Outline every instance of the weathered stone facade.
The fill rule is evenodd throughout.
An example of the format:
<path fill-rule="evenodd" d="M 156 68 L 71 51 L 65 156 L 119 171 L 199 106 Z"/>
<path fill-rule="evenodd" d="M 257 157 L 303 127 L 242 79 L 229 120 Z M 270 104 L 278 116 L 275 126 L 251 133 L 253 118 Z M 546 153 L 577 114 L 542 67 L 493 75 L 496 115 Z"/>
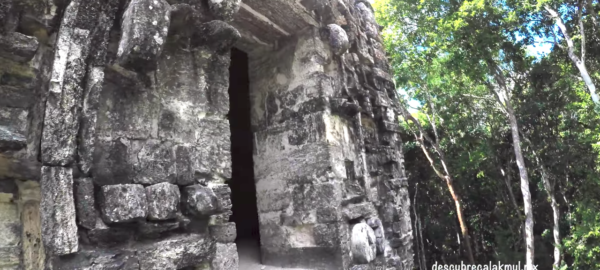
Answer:
<path fill-rule="evenodd" d="M 248 53 L 254 148 L 254 170 L 263 264 L 314 269 L 413 269 L 412 232 L 401 144 L 396 128 L 397 98 L 372 8 L 368 0 L 19 0 L 0 0 L 0 229 L 0 257 L 0 269 L 238 269 L 235 226 L 229 219 L 232 213 L 231 191 L 227 183 L 232 174 L 228 90 L 231 47 L 235 47 Z"/>

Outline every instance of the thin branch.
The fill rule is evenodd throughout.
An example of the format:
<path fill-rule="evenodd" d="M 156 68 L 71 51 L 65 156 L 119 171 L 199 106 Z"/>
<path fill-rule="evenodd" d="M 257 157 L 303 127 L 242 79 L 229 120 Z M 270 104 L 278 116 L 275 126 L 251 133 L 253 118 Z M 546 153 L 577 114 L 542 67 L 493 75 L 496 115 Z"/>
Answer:
<path fill-rule="evenodd" d="M 582 16 L 583 2 L 581 2 L 586 0 L 580 0 L 578 4 L 578 21 L 581 38 L 581 61 L 585 63 L 586 51 L 586 39 L 584 26 Z"/>

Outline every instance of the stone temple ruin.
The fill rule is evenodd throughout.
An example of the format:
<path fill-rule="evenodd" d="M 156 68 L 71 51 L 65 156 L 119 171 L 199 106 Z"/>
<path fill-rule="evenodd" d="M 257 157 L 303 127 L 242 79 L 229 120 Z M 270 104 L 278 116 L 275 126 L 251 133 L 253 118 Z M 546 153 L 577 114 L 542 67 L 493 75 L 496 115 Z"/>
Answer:
<path fill-rule="evenodd" d="M 238 269 L 238 244 L 245 238 L 259 240 L 262 263 L 270 266 L 320 269 L 413 269 L 412 232 L 402 152 L 396 119 L 398 104 L 383 46 L 369 0 L 0 0 L 0 269 L 202 269 L 223 270 Z"/>

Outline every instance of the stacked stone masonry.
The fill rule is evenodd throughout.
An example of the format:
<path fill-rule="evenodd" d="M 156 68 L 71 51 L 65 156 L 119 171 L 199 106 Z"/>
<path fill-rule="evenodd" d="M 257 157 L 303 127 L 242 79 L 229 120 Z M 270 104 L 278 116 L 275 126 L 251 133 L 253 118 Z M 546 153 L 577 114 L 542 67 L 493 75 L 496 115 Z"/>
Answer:
<path fill-rule="evenodd" d="M 228 183 L 232 176 L 229 112 L 229 71 L 231 47 L 239 48 L 249 55 L 251 121 L 254 138 L 254 168 L 263 264 L 310 269 L 413 269 L 413 257 L 409 199 L 396 117 L 398 110 L 396 93 L 370 1 L 364 0 L 22 0 L 0 0 L 0 269 L 184 269 L 238 270 L 235 223 L 229 221 L 232 214 L 231 192 Z"/>

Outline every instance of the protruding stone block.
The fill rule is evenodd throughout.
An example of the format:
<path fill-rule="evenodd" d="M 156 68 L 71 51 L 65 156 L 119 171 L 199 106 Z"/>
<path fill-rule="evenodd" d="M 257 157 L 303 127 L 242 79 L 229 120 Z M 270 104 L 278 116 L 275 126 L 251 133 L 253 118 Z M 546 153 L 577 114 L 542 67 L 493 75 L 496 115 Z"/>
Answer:
<path fill-rule="evenodd" d="M 349 49 L 350 45 L 347 34 L 343 28 L 338 25 L 334 24 L 328 24 L 327 28 L 329 43 L 333 52 L 337 55 L 341 55 L 345 53 Z"/>
<path fill-rule="evenodd" d="M 209 224 L 212 225 L 220 225 L 228 223 L 232 215 L 232 211 L 227 211 L 224 213 L 213 215 L 211 215 L 209 219 Z"/>
<path fill-rule="evenodd" d="M 364 202 L 366 203 L 354 204 L 349 205 L 343 209 L 343 217 L 347 220 L 353 220 L 361 218 L 365 218 L 375 216 L 377 212 L 372 204 L 368 202 Z"/>
<path fill-rule="evenodd" d="M 90 178 L 81 178 L 79 179 L 75 179 L 75 198 L 77 217 L 77 222 L 79 225 L 88 229 L 93 229 L 96 224 L 97 214 L 95 210 L 95 204 L 94 189 L 93 180 Z"/>
<path fill-rule="evenodd" d="M 180 198 L 180 192 L 178 186 L 172 184 L 166 183 L 160 183 L 150 186 L 146 187 L 146 195 L 148 203 L 148 219 L 153 220 L 165 220 L 175 218 L 177 212 L 179 208 Z"/>
<path fill-rule="evenodd" d="M 136 70 L 153 70 L 156 66 L 156 62 L 162 51 L 168 32 L 170 20 L 170 5 L 164 0 L 132 0 L 129 4 L 123 16 L 121 29 L 122 33 L 117 55 L 119 63 L 125 67 Z"/>
<path fill-rule="evenodd" d="M 237 236 L 236 231 L 236 224 L 232 222 L 228 222 L 228 223 L 210 226 L 209 229 L 210 234 L 213 239 L 218 242 L 225 243 L 230 243 L 234 242 Z"/>
<path fill-rule="evenodd" d="M 216 243 L 216 249 L 215 256 L 211 263 L 211 270 L 223 270 L 238 269 L 239 261 L 238 253 L 237 251 L 237 247 L 235 243 L 221 244 L 223 243 Z"/>
<path fill-rule="evenodd" d="M 165 239 L 148 245 L 144 245 L 137 247 L 138 251 L 138 256 L 140 264 L 140 269 L 151 270 L 170 270 L 183 269 L 187 267 L 197 266 L 205 261 L 211 250 L 211 243 L 206 239 L 204 235 L 189 234 L 187 235 L 181 235 Z M 225 268 L 228 269 L 238 269 L 236 268 Z"/>
<path fill-rule="evenodd" d="M 240 8 L 241 0 L 209 0 L 208 3 L 210 12 L 217 18 L 224 21 L 231 21 Z"/>
<path fill-rule="evenodd" d="M 216 212 L 218 208 L 218 201 L 217 197 L 211 188 L 199 185 L 186 186 L 182 191 L 182 200 L 184 209 L 188 214 L 196 216 L 207 216 L 211 214 Z"/>
<path fill-rule="evenodd" d="M 64 166 L 73 162 L 76 149 L 76 140 L 79 128 L 80 103 L 83 93 L 81 85 L 86 69 L 85 60 L 88 54 L 89 40 L 89 31 L 81 29 L 64 30 L 62 26 L 59 35 L 59 39 L 56 50 L 56 54 L 46 104 L 41 146 L 43 165 Z"/>
<path fill-rule="evenodd" d="M 100 204 L 103 220 L 108 223 L 117 223 L 133 221 L 133 220 L 146 217 L 148 208 L 147 204 L 146 191 L 142 185 L 132 184 L 125 184 L 121 185 L 109 185 L 101 187 L 101 199 Z"/>
<path fill-rule="evenodd" d="M 376 255 L 376 247 L 375 242 L 376 240 L 374 232 L 371 227 L 364 223 L 359 223 L 353 226 L 351 234 L 351 251 L 353 256 L 353 260 L 357 263 L 368 263 L 374 260 Z"/>
<path fill-rule="evenodd" d="M 191 41 L 193 46 L 207 46 L 207 47 L 217 51 L 221 51 L 228 50 L 241 38 L 241 34 L 232 26 L 222 21 L 214 20 L 200 25 L 198 30 L 192 35 Z"/>
<path fill-rule="evenodd" d="M 27 36 L 23 34 L 16 32 L 5 35 L 6 36 L 0 35 L 0 56 L 6 58 L 19 62 L 27 62 L 31 60 L 35 54 L 37 50 L 39 45 L 37 40 L 35 37 Z"/>
<path fill-rule="evenodd" d="M 211 187 L 213 191 L 217 198 L 217 210 L 219 213 L 231 210 L 232 206 L 231 199 L 231 190 L 229 186 L 225 184 L 217 184 L 219 185 L 214 185 Z"/>
<path fill-rule="evenodd" d="M 55 167 L 49 167 L 43 166 L 41 172 L 42 175 L 41 180 L 41 221 L 43 240 L 46 250 L 55 255 L 64 255 L 77 252 L 78 248 L 78 237 L 76 221 L 76 213 L 73 195 L 73 180 L 71 168 Z"/>

